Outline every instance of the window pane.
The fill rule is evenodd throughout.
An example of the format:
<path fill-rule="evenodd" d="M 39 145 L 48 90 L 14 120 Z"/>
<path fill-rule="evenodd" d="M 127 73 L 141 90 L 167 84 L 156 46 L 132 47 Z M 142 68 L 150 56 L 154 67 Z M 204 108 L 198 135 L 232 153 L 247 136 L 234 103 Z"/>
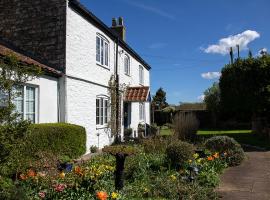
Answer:
<path fill-rule="evenodd" d="M 98 37 L 96 37 L 96 61 L 100 62 L 100 38 Z"/>
<path fill-rule="evenodd" d="M 28 87 L 27 85 L 26 90 L 26 108 L 25 112 L 26 116 L 26 119 L 31 121 L 31 122 L 35 123 L 35 88 L 31 87 Z"/>
<path fill-rule="evenodd" d="M 108 43 L 105 42 L 105 65 L 108 66 Z"/>
<path fill-rule="evenodd" d="M 124 60 L 124 66 L 125 74 L 128 74 L 129 76 L 129 60 L 127 56 L 126 56 Z"/>
<path fill-rule="evenodd" d="M 14 98 L 13 103 L 15 106 L 15 111 L 23 117 L 23 107 L 24 109 L 23 98 L 24 94 L 23 93 L 23 87 L 17 87 L 15 88 L 14 89 L 14 93 L 16 97 Z"/>
<path fill-rule="evenodd" d="M 141 65 L 139 68 L 139 80 L 140 84 L 143 84 L 144 83 L 144 79 L 143 68 Z"/>
<path fill-rule="evenodd" d="M 104 123 L 107 124 L 108 122 L 108 100 L 105 100 L 105 112 Z"/>
<path fill-rule="evenodd" d="M 100 102 L 99 104 L 100 100 L 98 99 L 96 99 L 96 124 L 98 125 L 100 123 L 100 119 L 99 114 L 100 116 L 100 107 L 99 109 Z"/>
<path fill-rule="evenodd" d="M 0 90 L 0 107 L 5 107 L 7 104 L 8 99 L 8 95 L 3 92 L 5 91 Z"/>
<path fill-rule="evenodd" d="M 104 62 L 104 42 L 102 38 L 101 40 L 101 63 L 103 66 Z"/>
<path fill-rule="evenodd" d="M 103 125 L 104 114 L 104 110 L 103 99 L 100 99 L 100 125 Z"/>

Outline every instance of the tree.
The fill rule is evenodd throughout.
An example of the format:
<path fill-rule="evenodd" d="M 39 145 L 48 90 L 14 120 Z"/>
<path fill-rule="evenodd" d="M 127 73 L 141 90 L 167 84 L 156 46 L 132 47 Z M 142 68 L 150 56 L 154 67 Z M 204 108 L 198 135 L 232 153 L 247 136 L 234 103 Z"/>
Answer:
<path fill-rule="evenodd" d="M 161 110 L 168 106 L 168 103 L 166 101 L 166 93 L 163 89 L 162 87 L 158 89 L 154 97 L 153 96 L 152 105 L 154 109 L 155 110 Z"/>
<path fill-rule="evenodd" d="M 9 55 L 0 58 L 0 164 L 4 163 L 9 157 L 11 152 L 15 149 L 15 150 L 19 149 L 18 146 L 22 145 L 23 142 L 22 139 L 27 131 L 30 122 L 24 121 L 20 115 L 16 112 L 15 107 L 13 103 L 14 99 L 21 95 L 22 95 L 20 88 L 22 86 L 27 82 L 33 80 L 41 75 L 41 68 L 34 65 L 27 65 L 21 62 L 13 55 Z"/>
<path fill-rule="evenodd" d="M 211 112 L 214 126 L 216 126 L 217 120 L 220 110 L 220 90 L 219 85 L 218 83 L 214 83 L 213 85 L 204 92 L 205 97 L 204 99 L 205 105 L 206 103 L 207 110 Z"/>
<path fill-rule="evenodd" d="M 235 116 L 241 119 L 245 119 L 258 116 L 264 116 L 268 114 L 270 110 L 270 55 L 263 55 L 263 56 L 255 58 L 249 56 L 248 58 L 244 59 L 237 59 L 233 64 L 229 64 L 225 66 L 222 70 L 222 75 L 220 79 L 220 83 L 221 105 L 223 112 L 230 116 Z"/>

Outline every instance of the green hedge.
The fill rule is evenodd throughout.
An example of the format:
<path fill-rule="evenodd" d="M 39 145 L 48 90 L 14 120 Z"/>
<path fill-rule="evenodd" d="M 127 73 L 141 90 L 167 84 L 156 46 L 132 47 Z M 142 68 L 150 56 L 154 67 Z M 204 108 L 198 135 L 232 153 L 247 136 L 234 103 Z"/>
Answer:
<path fill-rule="evenodd" d="M 51 124 L 33 124 L 30 126 L 30 130 L 26 138 L 28 145 L 27 149 L 30 150 L 30 153 L 41 152 L 51 151 L 53 153 L 58 156 L 68 156 L 71 158 L 77 158 L 82 155 L 86 152 L 86 133 L 85 128 L 77 125 L 68 124 L 62 123 L 53 123 Z"/>

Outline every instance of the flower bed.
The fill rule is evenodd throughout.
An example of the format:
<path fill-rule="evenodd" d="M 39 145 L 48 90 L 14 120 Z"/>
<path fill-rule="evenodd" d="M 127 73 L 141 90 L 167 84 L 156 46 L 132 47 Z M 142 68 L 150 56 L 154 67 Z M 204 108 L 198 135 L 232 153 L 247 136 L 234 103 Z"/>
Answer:
<path fill-rule="evenodd" d="M 214 189 L 219 183 L 219 175 L 227 165 L 228 156 L 227 152 L 212 152 L 205 150 L 201 156 L 197 153 L 193 153 L 191 158 L 182 163 L 180 167 L 176 167 L 168 162 L 167 157 L 164 153 L 146 153 L 142 146 L 136 146 L 137 150 L 137 154 L 127 157 L 125 165 L 125 184 L 123 189 L 119 191 L 115 190 L 114 174 L 116 166 L 115 165 L 115 157 L 108 154 L 98 155 L 91 160 L 80 165 L 74 165 L 70 172 L 64 171 L 57 171 L 57 169 L 40 168 L 38 169 L 31 168 L 18 175 L 18 179 L 14 183 L 17 189 L 21 191 L 27 199 L 91 199 L 95 200 L 130 199 L 205 199 L 216 199 L 217 195 L 215 194 Z"/>

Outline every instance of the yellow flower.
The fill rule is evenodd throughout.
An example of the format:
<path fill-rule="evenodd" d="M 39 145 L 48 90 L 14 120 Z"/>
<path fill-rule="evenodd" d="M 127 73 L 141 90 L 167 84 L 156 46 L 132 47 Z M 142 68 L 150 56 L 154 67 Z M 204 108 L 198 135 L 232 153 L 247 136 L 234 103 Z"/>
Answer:
<path fill-rule="evenodd" d="M 190 159 L 187 161 L 190 163 L 192 163 L 192 160 Z"/>
<path fill-rule="evenodd" d="M 117 199 L 119 196 L 119 194 L 115 192 L 114 191 L 111 195 L 112 200 L 113 199 Z"/>
<path fill-rule="evenodd" d="M 198 162 L 196 163 L 201 163 L 202 162 L 202 158 L 200 158 L 196 160 Z"/>
<path fill-rule="evenodd" d="M 216 152 L 213 156 L 215 158 L 219 158 L 219 153 Z"/>
<path fill-rule="evenodd" d="M 171 175 L 170 177 L 172 180 L 176 180 L 177 179 L 175 175 Z"/>
<path fill-rule="evenodd" d="M 65 173 L 63 172 L 62 171 L 59 175 L 60 178 L 64 178 L 65 177 Z"/>
<path fill-rule="evenodd" d="M 195 159 L 199 158 L 199 154 L 198 153 L 194 153 L 196 154 L 193 154 L 193 158 Z"/>

